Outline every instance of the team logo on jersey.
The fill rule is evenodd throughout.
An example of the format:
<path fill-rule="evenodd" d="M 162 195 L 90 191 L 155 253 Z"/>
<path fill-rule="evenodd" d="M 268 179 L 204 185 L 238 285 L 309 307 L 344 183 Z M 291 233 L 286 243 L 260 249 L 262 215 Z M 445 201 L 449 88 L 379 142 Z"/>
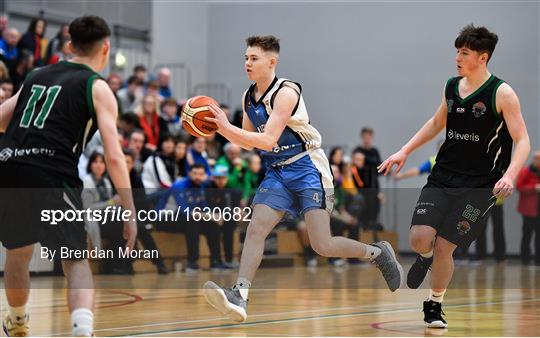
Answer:
<path fill-rule="evenodd" d="M 452 109 L 454 103 L 454 100 L 450 99 L 447 99 L 447 110 L 449 113 L 453 110 Z"/>
<path fill-rule="evenodd" d="M 463 236 L 467 234 L 470 231 L 471 227 L 468 221 L 464 220 L 458 223 L 457 228 L 459 235 Z"/>
<path fill-rule="evenodd" d="M 9 148 L 5 148 L 0 151 L 0 161 L 4 162 L 11 158 L 13 154 L 13 150 Z"/>
<path fill-rule="evenodd" d="M 472 108 L 473 113 L 475 118 L 479 118 L 480 117 L 486 112 L 487 108 L 484 103 L 480 101 L 480 102 L 475 103 Z"/>

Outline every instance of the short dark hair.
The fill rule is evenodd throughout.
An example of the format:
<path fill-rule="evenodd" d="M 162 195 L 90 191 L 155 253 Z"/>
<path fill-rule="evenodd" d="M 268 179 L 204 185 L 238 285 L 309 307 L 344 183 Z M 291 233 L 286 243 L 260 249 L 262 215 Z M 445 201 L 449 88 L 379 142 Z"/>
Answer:
<path fill-rule="evenodd" d="M 268 52 L 268 51 L 275 52 L 279 54 L 280 50 L 280 46 L 278 38 L 272 35 L 268 35 L 264 36 L 249 36 L 246 40 L 247 47 L 260 47 L 263 51 Z"/>
<path fill-rule="evenodd" d="M 141 129 L 139 116 L 134 113 L 130 112 L 128 112 L 119 116 L 119 120 L 131 125 L 133 125 L 136 129 L 131 132 L 139 130 L 144 134 L 144 133 Z"/>
<path fill-rule="evenodd" d="M 147 69 L 144 65 L 140 64 L 136 64 L 138 65 L 135 65 L 133 69 L 133 73 L 135 73 L 139 71 L 143 71 L 146 72 L 147 70 Z"/>
<path fill-rule="evenodd" d="M 143 81 L 134 75 L 132 75 L 128 78 L 127 83 L 129 85 L 134 84 L 139 85 L 143 85 Z"/>
<path fill-rule="evenodd" d="M 134 161 L 135 159 L 135 154 L 131 149 L 127 148 L 123 148 L 122 150 L 124 155 L 127 156 L 131 157 Z"/>
<path fill-rule="evenodd" d="M 206 170 L 205 166 L 203 165 L 205 164 L 199 163 L 195 163 L 191 166 L 190 171 L 191 171 L 195 169 L 201 169 Z"/>
<path fill-rule="evenodd" d="M 361 135 L 366 134 L 373 134 L 374 132 L 374 130 L 370 127 L 369 127 L 366 126 L 361 129 L 361 133 L 360 133 Z"/>
<path fill-rule="evenodd" d="M 471 24 L 464 27 L 460 32 L 456 39 L 454 44 L 457 49 L 465 47 L 470 49 L 479 53 L 488 53 L 488 62 L 495 49 L 495 47 L 498 41 L 498 36 L 494 33 L 490 31 L 484 26 L 476 27 L 472 24 Z"/>
<path fill-rule="evenodd" d="M 79 17 L 72 21 L 69 27 L 69 31 L 72 44 L 76 51 L 82 55 L 86 55 L 90 54 L 94 51 L 96 44 L 111 35 L 110 29 L 105 20 L 97 16 L 90 15 Z"/>

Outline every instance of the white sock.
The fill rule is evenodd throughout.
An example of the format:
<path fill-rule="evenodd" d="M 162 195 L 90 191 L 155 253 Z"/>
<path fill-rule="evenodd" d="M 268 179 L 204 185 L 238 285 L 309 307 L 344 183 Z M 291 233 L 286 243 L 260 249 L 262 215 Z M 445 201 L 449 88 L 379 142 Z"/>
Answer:
<path fill-rule="evenodd" d="M 243 299 L 247 301 L 248 299 L 248 295 L 249 289 L 251 286 L 251 282 L 245 278 L 239 277 L 237 280 L 237 282 L 234 287 L 238 289 Z"/>
<path fill-rule="evenodd" d="M 446 289 L 441 292 L 435 292 L 434 290 L 430 289 L 430 294 L 428 299 L 429 301 L 433 301 L 438 303 L 442 303 Z"/>
<path fill-rule="evenodd" d="M 86 337 L 90 337 L 93 333 L 93 315 L 92 311 L 86 308 L 79 308 L 74 310 L 71 314 L 71 318 L 72 334 L 73 336 Z"/>
<path fill-rule="evenodd" d="M 375 246 L 369 245 L 366 244 L 366 251 L 364 256 L 363 257 L 363 258 L 368 259 L 373 259 L 377 257 L 377 256 L 381 254 L 381 249 Z"/>
<path fill-rule="evenodd" d="M 14 322 L 24 322 L 27 313 L 26 308 L 26 304 L 18 307 L 14 307 L 8 306 L 10 319 Z"/>
<path fill-rule="evenodd" d="M 426 253 L 420 254 L 420 256 L 422 256 L 424 258 L 429 258 L 433 257 L 433 248 L 432 250 Z"/>

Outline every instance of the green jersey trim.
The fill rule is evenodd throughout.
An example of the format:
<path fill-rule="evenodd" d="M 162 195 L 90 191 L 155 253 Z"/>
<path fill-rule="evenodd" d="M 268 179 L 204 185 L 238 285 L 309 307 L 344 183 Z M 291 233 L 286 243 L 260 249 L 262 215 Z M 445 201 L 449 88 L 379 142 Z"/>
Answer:
<path fill-rule="evenodd" d="M 459 81 L 463 78 L 459 78 L 456 82 L 455 85 L 455 93 L 457 98 L 461 105 L 465 103 L 474 97 L 483 90 L 486 86 L 490 84 L 491 81 L 495 78 L 493 74 L 491 74 L 488 80 L 487 80 L 477 89 L 466 97 L 462 99 L 459 93 Z"/>

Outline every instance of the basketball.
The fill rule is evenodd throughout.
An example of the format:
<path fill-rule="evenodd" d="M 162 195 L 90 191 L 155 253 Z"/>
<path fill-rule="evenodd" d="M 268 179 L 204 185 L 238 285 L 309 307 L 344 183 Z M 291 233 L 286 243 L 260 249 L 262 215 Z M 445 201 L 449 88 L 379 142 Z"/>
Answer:
<path fill-rule="evenodd" d="M 186 102 L 182 112 L 181 118 L 183 127 L 192 135 L 196 137 L 207 137 L 212 135 L 217 129 L 217 125 L 214 123 L 206 120 L 205 117 L 214 117 L 208 106 L 212 104 L 219 106 L 218 102 L 213 98 L 206 96 L 196 96 L 191 98 Z"/>

